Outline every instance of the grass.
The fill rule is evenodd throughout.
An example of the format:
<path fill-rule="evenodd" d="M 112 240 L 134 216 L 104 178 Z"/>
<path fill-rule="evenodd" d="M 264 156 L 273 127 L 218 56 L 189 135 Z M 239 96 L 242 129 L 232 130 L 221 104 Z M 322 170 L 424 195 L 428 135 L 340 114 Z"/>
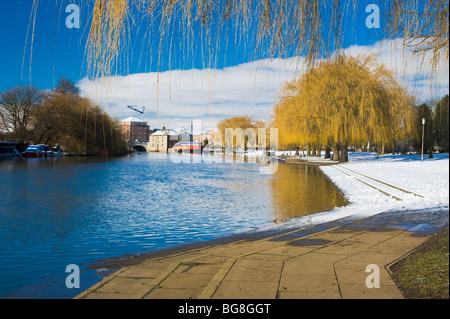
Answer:
<path fill-rule="evenodd" d="M 448 227 L 432 237 L 404 259 L 391 267 L 393 274 L 393 278 L 407 299 L 449 299 L 449 229 Z"/>

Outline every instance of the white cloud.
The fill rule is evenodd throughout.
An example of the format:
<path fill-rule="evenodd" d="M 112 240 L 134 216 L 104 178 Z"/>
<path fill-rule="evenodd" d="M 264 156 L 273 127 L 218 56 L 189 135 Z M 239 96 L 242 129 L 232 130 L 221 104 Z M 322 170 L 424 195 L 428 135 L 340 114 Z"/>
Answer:
<path fill-rule="evenodd" d="M 386 40 L 375 43 L 373 46 L 352 46 L 346 49 L 348 53 L 353 55 L 362 54 L 375 54 L 379 62 L 384 64 L 393 71 L 397 76 L 398 81 L 407 89 L 410 94 L 416 96 L 418 102 L 424 102 L 434 98 L 440 98 L 449 92 L 449 79 L 448 75 L 449 69 L 449 64 L 441 64 L 439 69 L 433 68 L 431 61 L 431 51 L 426 56 L 414 54 L 412 49 L 404 49 L 402 39 Z"/>
<path fill-rule="evenodd" d="M 219 70 L 210 69 L 198 70 L 176 70 L 168 72 L 156 73 L 135 74 L 100 79 L 94 82 L 85 78 L 79 84 L 83 95 L 90 97 L 102 105 L 111 116 L 122 118 L 135 114 L 125 106 L 130 105 L 146 106 L 146 118 L 152 127 L 160 127 L 164 124 L 171 127 L 189 126 L 191 119 L 203 119 L 203 127 L 215 127 L 217 121 L 224 118 L 239 115 L 251 115 L 256 119 L 267 120 L 279 96 L 278 92 L 283 83 L 292 79 L 297 74 L 298 68 L 301 64 L 295 59 L 285 60 L 276 59 L 258 61 Z"/>
<path fill-rule="evenodd" d="M 304 71 L 302 58 L 283 59 L 261 60 L 219 70 L 211 69 L 174 70 L 169 72 L 133 74 L 126 76 L 116 76 L 100 79 L 94 82 L 86 78 L 79 82 L 82 94 L 95 100 L 113 117 L 122 118 L 139 115 L 125 107 L 129 105 L 146 106 L 145 118 L 152 127 L 189 127 L 191 120 L 202 119 L 204 128 L 215 127 L 217 121 L 228 117 L 240 115 L 249 115 L 259 120 L 269 120 L 273 106 L 278 100 L 280 90 L 283 84 Z M 353 46 L 346 49 L 347 54 L 375 54 L 379 60 L 397 73 L 399 81 L 421 100 L 426 100 L 434 94 L 439 97 L 448 92 L 448 64 L 441 72 L 446 75 L 434 79 L 430 78 L 432 68 L 425 64 L 419 69 L 419 61 L 411 60 L 411 54 L 403 51 L 400 40 L 379 42 L 371 46 Z M 436 91 L 431 91 L 430 86 Z"/>

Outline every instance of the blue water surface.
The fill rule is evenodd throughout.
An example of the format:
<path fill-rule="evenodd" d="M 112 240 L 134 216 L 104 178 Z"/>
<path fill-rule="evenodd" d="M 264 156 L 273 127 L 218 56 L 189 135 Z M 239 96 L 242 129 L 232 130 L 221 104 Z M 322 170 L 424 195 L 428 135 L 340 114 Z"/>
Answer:
<path fill-rule="evenodd" d="M 273 202 L 274 196 L 279 196 L 271 188 L 273 176 L 260 174 L 260 164 L 239 162 L 229 163 L 174 163 L 168 154 L 143 154 L 112 159 L 78 158 L 0 160 L 0 296 L 10 295 L 15 298 L 37 297 L 29 293 L 58 280 L 62 288 L 68 264 L 77 264 L 83 270 L 84 265 L 101 259 L 168 248 L 195 242 L 207 241 L 232 234 L 237 231 L 250 230 L 273 223 L 274 213 Z M 82 291 L 58 289 L 47 289 L 44 298 L 70 298 Z M 88 272 L 81 278 L 88 278 L 81 284 L 86 285 L 100 279 Z"/>

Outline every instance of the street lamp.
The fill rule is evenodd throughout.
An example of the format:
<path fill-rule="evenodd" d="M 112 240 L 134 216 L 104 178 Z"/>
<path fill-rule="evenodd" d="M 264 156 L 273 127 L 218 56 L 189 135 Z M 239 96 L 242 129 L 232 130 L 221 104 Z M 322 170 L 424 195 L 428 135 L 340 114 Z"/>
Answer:
<path fill-rule="evenodd" d="M 424 130 L 425 122 L 425 118 L 422 118 L 422 127 L 423 125 L 422 130 L 422 148 L 421 157 L 421 161 L 423 164 L 423 160 L 424 146 Z"/>

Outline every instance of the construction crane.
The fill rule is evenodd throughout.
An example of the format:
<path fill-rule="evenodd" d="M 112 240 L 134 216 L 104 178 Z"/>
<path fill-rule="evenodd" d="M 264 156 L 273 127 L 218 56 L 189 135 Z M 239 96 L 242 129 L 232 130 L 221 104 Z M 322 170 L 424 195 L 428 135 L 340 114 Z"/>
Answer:
<path fill-rule="evenodd" d="M 143 106 L 141 110 L 137 108 L 139 107 L 137 106 L 127 106 L 128 108 L 133 110 L 141 114 L 142 114 L 142 119 L 144 119 L 145 106 Z"/>

